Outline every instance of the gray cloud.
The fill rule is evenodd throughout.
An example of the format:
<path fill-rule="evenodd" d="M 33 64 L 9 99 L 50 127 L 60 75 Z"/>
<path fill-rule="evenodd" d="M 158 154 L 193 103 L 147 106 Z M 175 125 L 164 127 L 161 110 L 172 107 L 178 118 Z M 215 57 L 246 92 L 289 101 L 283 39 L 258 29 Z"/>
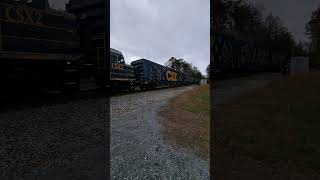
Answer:
<path fill-rule="evenodd" d="M 158 63 L 163 64 L 171 57 L 183 58 L 187 61 L 195 65 L 205 74 L 205 67 L 209 64 L 210 58 L 210 28 L 210 0 L 204 0 L 140 0 L 136 1 L 128 0 L 111 0 L 111 13 L 110 22 L 111 29 L 110 36 L 111 40 L 110 45 L 114 48 L 122 51 L 127 61 L 130 62 L 139 58 L 146 58 Z"/>
<path fill-rule="evenodd" d="M 288 27 L 289 31 L 292 32 L 296 40 L 304 40 L 302 41 L 308 40 L 308 39 L 305 33 L 305 26 L 309 19 L 312 13 L 312 11 L 316 9 L 320 4 L 320 0 L 251 0 L 251 1 L 264 6 L 265 10 L 265 13 L 272 12 L 272 14 L 279 16 L 282 20 L 284 24 Z"/>

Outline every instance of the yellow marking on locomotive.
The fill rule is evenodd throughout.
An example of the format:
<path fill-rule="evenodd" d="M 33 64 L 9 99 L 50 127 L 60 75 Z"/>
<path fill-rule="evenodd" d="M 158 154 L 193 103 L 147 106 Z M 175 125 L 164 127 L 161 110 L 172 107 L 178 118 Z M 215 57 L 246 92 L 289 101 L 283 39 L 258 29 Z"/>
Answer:
<path fill-rule="evenodd" d="M 4 5 L 6 5 L 4 15 L 4 20 L 9 22 L 16 23 L 21 23 L 31 25 L 44 25 L 42 21 L 43 19 L 43 10 L 39 10 L 37 9 L 31 8 L 25 5 L 19 5 L 15 6 L 7 4 Z"/>
<path fill-rule="evenodd" d="M 16 15 L 16 17 L 15 19 L 10 16 L 13 16 L 9 13 L 11 8 L 15 7 L 17 7 L 10 4 L 0 2 L 0 5 L 4 5 L 5 6 L 4 11 L 4 16 L 2 17 L 0 17 L 0 22 L 3 21 L 3 22 L 18 23 L 23 24 L 30 25 L 47 28 L 62 30 L 70 32 L 73 32 L 73 30 L 64 28 L 49 26 L 45 25 L 45 24 L 43 21 L 44 14 L 48 14 L 55 15 L 55 14 L 49 11 L 46 11 L 33 8 L 29 7 L 25 5 L 21 5 L 27 9 L 29 9 L 29 12 L 35 12 L 37 13 L 32 13 L 32 17 L 37 19 L 31 19 L 33 20 L 32 23 L 29 23 L 30 20 L 26 21 L 22 21 L 20 20 L 21 18 Z M 15 20 L 19 17 L 19 21 Z M 69 14 L 65 12 L 64 12 L 64 14 Z M 21 10 L 20 11 L 21 13 Z M 35 15 L 37 16 L 34 16 Z"/>
<path fill-rule="evenodd" d="M 169 70 L 166 72 L 166 77 L 168 81 L 177 81 L 177 73 Z"/>
<path fill-rule="evenodd" d="M 123 64 L 112 63 L 112 69 L 123 70 Z"/>

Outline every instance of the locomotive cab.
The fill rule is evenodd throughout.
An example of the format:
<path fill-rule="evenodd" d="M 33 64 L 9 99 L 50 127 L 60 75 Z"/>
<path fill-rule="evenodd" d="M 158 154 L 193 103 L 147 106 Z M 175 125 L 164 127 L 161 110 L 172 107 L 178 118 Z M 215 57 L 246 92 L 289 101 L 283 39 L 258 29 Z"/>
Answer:
<path fill-rule="evenodd" d="M 124 58 L 123 54 L 120 51 L 110 48 L 110 77 L 111 85 L 113 85 L 115 87 L 122 87 L 126 89 L 134 89 L 135 83 L 135 75 L 133 66 L 129 65 L 126 64 Z"/>

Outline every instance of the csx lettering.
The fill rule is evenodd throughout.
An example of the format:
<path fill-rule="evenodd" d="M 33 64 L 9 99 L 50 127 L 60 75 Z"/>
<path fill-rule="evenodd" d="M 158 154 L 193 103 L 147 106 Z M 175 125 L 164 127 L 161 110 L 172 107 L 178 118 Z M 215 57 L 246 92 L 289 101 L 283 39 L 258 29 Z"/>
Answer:
<path fill-rule="evenodd" d="M 5 18 L 10 22 L 21 23 L 35 25 L 43 25 L 42 18 L 43 18 L 43 14 L 40 10 L 32 9 L 34 8 L 29 8 L 26 6 L 15 6 L 17 7 L 12 6 L 8 6 L 5 10 Z"/>
<path fill-rule="evenodd" d="M 113 63 L 112 65 L 112 69 L 118 69 L 122 70 L 123 68 L 123 64 L 117 64 Z"/>
<path fill-rule="evenodd" d="M 166 73 L 166 77 L 168 81 L 177 81 L 177 73 L 172 71 L 167 71 Z"/>

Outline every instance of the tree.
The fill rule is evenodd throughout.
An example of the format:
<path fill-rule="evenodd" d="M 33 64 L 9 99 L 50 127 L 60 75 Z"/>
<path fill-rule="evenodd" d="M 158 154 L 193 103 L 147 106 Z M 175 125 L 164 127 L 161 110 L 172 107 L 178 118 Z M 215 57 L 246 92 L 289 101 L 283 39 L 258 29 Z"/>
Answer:
<path fill-rule="evenodd" d="M 183 70 L 182 69 L 182 65 L 184 60 L 180 58 L 181 59 L 174 58 L 176 57 L 171 57 L 165 64 L 166 66 L 176 70 L 179 71 Z"/>
<path fill-rule="evenodd" d="M 255 43 L 259 47 L 267 49 L 277 54 L 280 54 L 284 56 L 289 57 L 293 48 L 295 47 L 295 42 L 292 34 L 289 32 L 287 27 L 282 23 L 280 18 L 271 14 L 267 15 L 264 19 L 263 12 L 263 8 L 258 8 L 248 0 L 214 0 L 213 3 L 213 10 L 217 14 L 212 14 L 212 22 L 212 26 L 215 31 L 228 31 L 235 35 L 237 39 L 238 38 Z"/>
<path fill-rule="evenodd" d="M 320 7 L 318 7 L 312 14 L 306 26 L 307 35 L 311 41 L 311 46 L 310 51 L 311 59 L 310 59 L 312 67 L 320 67 L 320 59 L 319 61 L 320 55 Z"/>
<path fill-rule="evenodd" d="M 200 78 L 202 77 L 202 73 L 200 72 L 196 66 L 194 66 L 190 63 L 181 58 L 178 59 L 174 57 L 171 57 L 165 64 L 166 66 L 178 71 L 182 72 L 186 72 L 184 73 L 195 76 Z"/>

